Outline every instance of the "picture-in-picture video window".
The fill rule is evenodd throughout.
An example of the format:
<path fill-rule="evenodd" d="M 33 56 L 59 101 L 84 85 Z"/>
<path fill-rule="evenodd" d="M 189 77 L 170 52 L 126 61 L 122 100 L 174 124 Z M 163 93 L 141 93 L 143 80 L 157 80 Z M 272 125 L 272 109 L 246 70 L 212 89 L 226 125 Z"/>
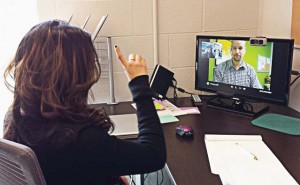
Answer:
<path fill-rule="evenodd" d="M 202 41 L 201 48 L 201 58 L 208 60 L 209 64 L 208 78 L 208 82 L 215 82 L 233 85 L 234 87 L 238 86 L 238 88 L 248 87 L 258 89 L 262 89 L 266 91 L 271 91 L 271 81 L 272 61 L 273 43 L 268 41 L 266 46 L 254 46 L 250 45 L 249 41 L 241 40 L 231 40 L 215 39 L 211 39 L 208 41 Z"/>

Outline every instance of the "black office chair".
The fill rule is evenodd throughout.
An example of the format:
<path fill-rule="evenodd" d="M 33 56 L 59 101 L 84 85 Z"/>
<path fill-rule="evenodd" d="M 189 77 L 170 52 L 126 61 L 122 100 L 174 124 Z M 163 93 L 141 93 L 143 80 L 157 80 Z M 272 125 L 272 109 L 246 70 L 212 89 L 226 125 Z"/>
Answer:
<path fill-rule="evenodd" d="M 35 153 L 29 147 L 7 140 L 0 138 L 0 184 L 3 185 L 47 185 L 45 180 Z"/>

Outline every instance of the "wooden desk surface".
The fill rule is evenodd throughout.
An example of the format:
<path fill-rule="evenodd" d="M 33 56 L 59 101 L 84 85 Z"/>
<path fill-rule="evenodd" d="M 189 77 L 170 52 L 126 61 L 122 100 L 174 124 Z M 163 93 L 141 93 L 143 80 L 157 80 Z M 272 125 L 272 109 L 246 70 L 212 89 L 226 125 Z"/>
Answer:
<path fill-rule="evenodd" d="M 163 124 L 163 126 L 167 147 L 167 165 L 177 185 L 197 185 L 201 184 L 210 185 L 220 185 L 221 183 L 219 176 L 211 173 L 208 158 L 204 141 L 204 134 L 221 134 L 244 135 L 262 135 L 263 140 L 299 184 L 300 182 L 300 136 L 293 136 L 257 127 L 251 124 L 251 122 L 254 118 L 241 115 L 212 108 L 209 108 L 204 105 L 199 108 L 202 114 L 194 115 L 188 115 L 178 116 L 179 122 Z M 108 113 L 113 114 L 122 114 L 135 112 L 135 109 L 128 103 L 119 103 L 118 105 L 110 106 L 106 105 L 104 106 Z M 194 130 L 194 139 L 185 139 L 180 137 L 175 134 L 175 128 L 181 124 L 192 126 Z M 300 118 L 300 113 L 289 108 L 281 106 L 271 105 L 269 112 L 292 116 Z M 192 105 L 190 98 L 180 98 L 174 103 L 179 107 Z"/>

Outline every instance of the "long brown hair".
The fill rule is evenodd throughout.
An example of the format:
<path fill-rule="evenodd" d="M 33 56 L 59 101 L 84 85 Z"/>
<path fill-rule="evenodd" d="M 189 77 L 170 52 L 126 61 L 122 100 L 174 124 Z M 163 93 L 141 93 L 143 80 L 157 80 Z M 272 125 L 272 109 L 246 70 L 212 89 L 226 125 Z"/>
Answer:
<path fill-rule="evenodd" d="M 53 20 L 41 23 L 35 26 L 24 36 L 19 45 L 15 56 L 5 71 L 4 75 L 6 86 L 14 92 L 14 101 L 12 105 L 13 120 L 17 126 L 19 120 L 24 116 L 32 118 L 36 120 L 67 120 L 73 123 L 80 123 L 88 121 L 102 122 L 107 131 L 114 126 L 108 121 L 103 122 L 107 117 L 103 111 L 97 111 L 88 107 L 87 99 L 90 88 L 94 84 L 99 80 L 101 72 L 97 54 L 93 44 L 89 33 L 77 27 L 60 20 Z M 14 78 L 14 86 L 9 83 L 9 77 Z"/>

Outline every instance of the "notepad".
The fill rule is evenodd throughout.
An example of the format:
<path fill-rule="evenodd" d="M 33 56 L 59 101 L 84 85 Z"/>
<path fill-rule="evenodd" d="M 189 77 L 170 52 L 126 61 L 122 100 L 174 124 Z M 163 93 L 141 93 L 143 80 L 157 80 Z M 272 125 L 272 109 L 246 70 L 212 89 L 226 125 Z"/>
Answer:
<path fill-rule="evenodd" d="M 135 114 L 124 114 L 122 115 L 111 115 L 109 116 L 112 122 L 114 123 L 115 127 L 114 131 L 111 134 L 123 139 L 133 138 L 137 138 L 138 130 L 138 126 L 137 115 Z"/>
<path fill-rule="evenodd" d="M 261 136 L 257 135 L 205 135 L 205 143 L 209 159 L 209 161 L 212 173 L 219 175 L 223 184 L 238 185 L 251 185 L 255 184 L 272 185 L 276 184 L 293 185 L 298 185 L 298 184 L 263 141 Z"/>

